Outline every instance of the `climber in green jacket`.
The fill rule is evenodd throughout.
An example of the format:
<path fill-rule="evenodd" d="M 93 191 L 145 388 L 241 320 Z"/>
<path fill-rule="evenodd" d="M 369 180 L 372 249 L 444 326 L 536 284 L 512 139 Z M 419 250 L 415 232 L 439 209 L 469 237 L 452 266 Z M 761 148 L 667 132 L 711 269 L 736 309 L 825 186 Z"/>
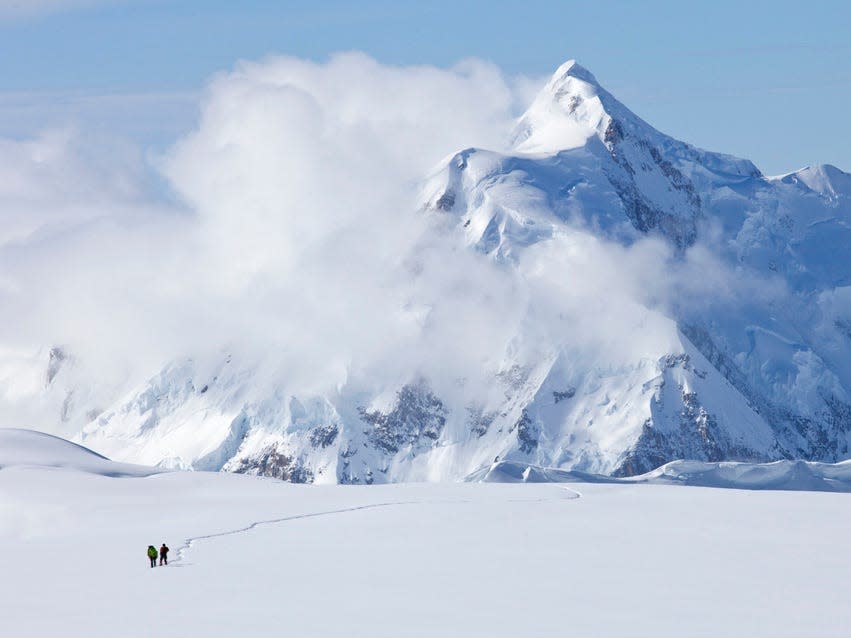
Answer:
<path fill-rule="evenodd" d="M 150 560 L 150 565 L 152 568 L 156 566 L 156 561 L 158 554 L 158 552 L 154 545 L 149 545 L 147 551 L 147 555 Z"/>

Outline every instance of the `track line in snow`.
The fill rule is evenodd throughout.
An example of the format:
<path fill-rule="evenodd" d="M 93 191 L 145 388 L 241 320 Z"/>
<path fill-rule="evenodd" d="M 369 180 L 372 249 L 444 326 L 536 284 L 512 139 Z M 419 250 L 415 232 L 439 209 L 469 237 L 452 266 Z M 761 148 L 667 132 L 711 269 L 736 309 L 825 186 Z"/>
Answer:
<path fill-rule="evenodd" d="M 191 537 L 187 538 L 177 550 L 175 556 L 170 565 L 180 567 L 186 564 L 181 564 L 186 554 L 197 542 L 244 533 L 248 532 L 262 525 L 271 525 L 295 520 L 355 512 L 364 510 L 395 506 L 419 504 L 423 505 L 448 502 L 457 503 L 465 503 L 470 502 L 465 499 L 456 501 L 401 501 L 378 503 L 303 514 L 297 514 L 277 518 L 255 521 L 244 527 L 208 534 Z M 558 500 L 575 500 L 582 497 L 581 493 L 570 488 L 562 487 L 559 491 L 568 493 Z M 508 499 L 508 502 L 546 502 L 554 500 L 550 498 L 542 498 L 538 499 Z"/>
<path fill-rule="evenodd" d="M 214 533 L 187 538 L 177 550 L 171 565 L 176 566 L 183 566 L 178 564 L 184 559 L 186 553 L 196 542 L 245 533 L 263 525 L 269 525 L 302 519 L 339 514 L 384 507 L 415 504 L 419 501 L 401 501 L 396 502 L 379 503 L 311 513 L 292 515 L 278 518 L 255 521 L 245 527 Z"/>

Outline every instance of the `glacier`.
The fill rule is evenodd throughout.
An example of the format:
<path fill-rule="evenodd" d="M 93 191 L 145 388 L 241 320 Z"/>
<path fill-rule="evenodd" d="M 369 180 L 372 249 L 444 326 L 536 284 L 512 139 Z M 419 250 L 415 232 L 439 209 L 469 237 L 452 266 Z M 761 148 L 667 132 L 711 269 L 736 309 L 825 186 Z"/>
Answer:
<path fill-rule="evenodd" d="M 809 167 L 782 176 L 766 176 L 750 161 L 696 148 L 655 130 L 604 89 L 590 72 L 571 60 L 560 67 L 517 121 L 509 150 L 455 149 L 420 184 L 418 202 L 407 213 L 428 219 L 449 241 L 457 239 L 508 277 L 519 277 L 536 291 L 533 311 L 553 317 L 558 329 L 541 335 L 533 322 L 522 322 L 508 345 L 495 344 L 493 361 L 482 365 L 485 384 L 430 376 L 415 367 L 394 385 L 374 382 L 368 370 L 353 370 L 335 392 L 293 394 L 270 358 L 219 345 L 165 362 L 140 385 L 125 388 L 118 379 L 93 379 L 82 357 L 49 343 L 38 354 L 2 353 L 0 403 L 7 418 L 66 436 L 119 461 L 182 469 L 217 470 L 271 476 L 299 483 L 372 483 L 462 480 L 505 464 L 624 477 L 641 475 L 677 460 L 704 462 L 802 460 L 834 464 L 851 456 L 851 175 L 829 165 Z M 604 274 L 600 288 L 571 277 L 571 265 L 586 259 Z M 560 296 L 582 294 L 584 312 L 561 316 Z M 616 285 L 625 279 L 642 294 L 622 299 Z M 661 270 L 645 269 L 641 251 L 650 252 Z"/>

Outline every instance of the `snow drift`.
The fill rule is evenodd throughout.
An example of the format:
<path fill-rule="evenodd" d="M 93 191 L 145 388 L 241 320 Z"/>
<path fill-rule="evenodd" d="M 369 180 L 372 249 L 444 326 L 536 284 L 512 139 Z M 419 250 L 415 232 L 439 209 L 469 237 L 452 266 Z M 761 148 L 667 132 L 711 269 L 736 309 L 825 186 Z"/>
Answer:
<path fill-rule="evenodd" d="M 467 481 L 494 483 L 598 483 L 631 484 L 641 483 L 678 485 L 733 489 L 801 491 L 851 492 L 851 461 L 833 464 L 799 461 L 780 461 L 759 464 L 736 462 L 723 462 L 711 463 L 695 461 L 673 461 L 645 474 L 627 478 L 619 478 L 576 471 L 537 467 L 511 461 L 500 461 L 467 477 Z"/>
<path fill-rule="evenodd" d="M 31 430 L 6 428 L 0 430 L 0 470 L 12 467 L 19 467 L 71 470 L 111 477 L 143 477 L 162 472 L 155 468 L 114 462 L 84 447 L 55 436 Z"/>

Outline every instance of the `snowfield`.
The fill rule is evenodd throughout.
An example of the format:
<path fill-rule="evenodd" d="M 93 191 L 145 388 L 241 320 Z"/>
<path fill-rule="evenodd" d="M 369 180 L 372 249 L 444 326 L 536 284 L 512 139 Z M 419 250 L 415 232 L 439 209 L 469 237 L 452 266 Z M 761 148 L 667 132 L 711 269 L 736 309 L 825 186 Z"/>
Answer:
<path fill-rule="evenodd" d="M 330 636 L 663 636 L 846 636 L 851 620 L 845 585 L 851 564 L 846 535 L 851 518 L 846 494 L 717 489 L 646 484 L 403 484 L 368 486 L 307 486 L 250 476 L 200 472 L 133 473 L 116 470 L 109 461 L 63 441 L 20 431 L 0 431 L 0 539 L 5 551 L 0 608 L 4 636 Z M 166 542 L 172 550 L 169 567 L 149 569 L 144 548 Z"/>

